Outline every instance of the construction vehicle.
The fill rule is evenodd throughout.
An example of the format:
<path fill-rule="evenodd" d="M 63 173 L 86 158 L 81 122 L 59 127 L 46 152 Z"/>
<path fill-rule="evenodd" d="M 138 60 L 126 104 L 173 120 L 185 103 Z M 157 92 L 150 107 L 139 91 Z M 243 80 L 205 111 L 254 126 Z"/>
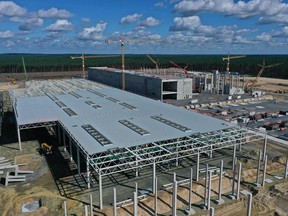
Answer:
<path fill-rule="evenodd" d="M 105 42 L 110 43 L 119 43 L 120 41 L 121 47 L 121 51 L 122 67 L 122 90 L 125 90 L 125 71 L 124 73 L 125 67 L 125 58 L 124 51 L 125 43 L 129 43 L 133 42 L 131 43 L 146 42 L 156 42 L 158 41 L 159 43 L 159 40 L 128 40 L 124 39 L 124 34 L 122 34 L 121 40 L 105 40 Z"/>
<path fill-rule="evenodd" d="M 37 149 L 41 156 L 42 155 L 47 155 L 52 154 L 52 146 L 51 146 L 46 143 L 42 143 L 40 148 Z"/>
<path fill-rule="evenodd" d="M 176 64 L 175 62 L 171 61 L 170 62 L 171 64 L 176 67 L 180 69 L 182 73 L 183 72 L 185 75 L 185 77 L 189 77 L 188 71 L 186 69 L 187 66 L 186 66 L 183 68 Z"/>
<path fill-rule="evenodd" d="M 156 61 L 148 54 L 145 55 L 155 64 L 156 68 L 156 73 L 159 74 L 159 68 L 158 61 Z"/>
<path fill-rule="evenodd" d="M 252 88 L 254 88 L 258 82 L 264 70 L 267 68 L 275 67 L 282 64 L 283 63 L 278 63 L 270 65 L 265 65 L 265 59 L 263 59 L 263 64 L 258 64 L 261 68 L 256 77 L 253 81 L 248 81 L 245 86 L 245 88 L 244 86 L 246 92 L 250 92 L 250 93 L 252 92 Z"/>

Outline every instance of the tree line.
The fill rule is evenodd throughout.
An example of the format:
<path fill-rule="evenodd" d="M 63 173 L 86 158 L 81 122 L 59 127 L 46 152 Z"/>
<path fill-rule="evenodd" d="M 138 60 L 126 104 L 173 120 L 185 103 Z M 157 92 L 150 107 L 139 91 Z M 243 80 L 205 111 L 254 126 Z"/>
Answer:
<path fill-rule="evenodd" d="M 79 56 L 79 54 L 71 55 L 64 54 L 60 55 L 53 54 L 49 55 L 37 54 L 2 54 L 0 57 L 0 73 L 23 73 L 24 71 L 22 63 L 22 56 L 25 60 L 26 68 L 27 72 L 44 72 L 75 71 L 82 71 L 82 59 L 71 59 L 70 56 Z M 288 55 L 248 55 L 244 58 L 234 59 L 230 60 L 230 71 L 253 76 L 257 75 L 261 68 L 258 64 L 263 64 L 263 58 L 265 61 L 266 65 L 281 63 L 281 65 L 267 69 L 263 72 L 262 76 L 265 77 L 288 79 Z M 226 71 L 226 61 L 222 60 L 223 55 L 150 55 L 158 64 L 160 68 L 165 68 L 174 67 L 170 62 L 171 60 L 183 68 L 186 67 L 186 70 L 201 71 L 211 71 L 213 70 Z M 150 61 L 146 55 L 133 55 L 129 54 L 125 56 L 125 68 L 128 69 L 155 68 L 155 64 L 151 61 Z M 85 59 L 85 67 L 102 67 L 104 66 L 117 68 L 121 69 L 121 56 L 101 58 L 91 58 Z"/>

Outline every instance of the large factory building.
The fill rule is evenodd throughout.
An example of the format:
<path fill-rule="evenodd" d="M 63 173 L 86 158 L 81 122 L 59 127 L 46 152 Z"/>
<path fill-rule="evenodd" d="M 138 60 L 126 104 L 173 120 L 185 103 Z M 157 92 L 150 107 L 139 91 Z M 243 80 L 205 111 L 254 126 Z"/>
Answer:
<path fill-rule="evenodd" d="M 125 90 L 148 97 L 159 100 L 172 99 L 180 100 L 181 99 L 192 98 L 192 79 L 190 78 L 165 77 L 152 74 L 147 74 L 139 72 L 125 71 Z M 89 67 L 88 70 L 88 79 L 94 81 L 108 85 L 117 88 L 122 88 L 122 71 L 118 69 L 113 68 L 101 67 Z"/>

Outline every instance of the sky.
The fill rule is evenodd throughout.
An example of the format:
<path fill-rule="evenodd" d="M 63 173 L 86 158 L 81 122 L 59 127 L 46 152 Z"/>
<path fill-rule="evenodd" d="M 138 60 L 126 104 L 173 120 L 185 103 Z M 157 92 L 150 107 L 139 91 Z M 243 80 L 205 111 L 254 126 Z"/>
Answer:
<path fill-rule="evenodd" d="M 49 54 L 70 53 L 109 54 L 119 54 L 121 50 L 120 36 L 124 35 L 125 53 L 136 54 L 226 54 L 288 54 L 288 0 L 168 0 L 48 0 L 43 1 L 35 0 L 17 0 L 13 1 L 0 1 L 0 53 L 45 53 Z M 104 40 L 111 40 L 114 42 L 108 43 Z"/>

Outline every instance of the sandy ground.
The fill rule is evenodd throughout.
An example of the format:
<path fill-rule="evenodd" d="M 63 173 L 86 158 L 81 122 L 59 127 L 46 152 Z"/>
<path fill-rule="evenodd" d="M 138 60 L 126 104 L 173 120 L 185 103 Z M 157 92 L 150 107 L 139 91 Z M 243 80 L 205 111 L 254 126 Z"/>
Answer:
<path fill-rule="evenodd" d="M 288 78 L 287 80 L 283 79 L 268 78 L 264 77 L 260 77 L 258 83 L 256 84 L 256 88 L 261 89 L 265 91 L 272 92 L 274 92 L 278 90 L 284 91 L 288 91 Z M 246 80 L 253 80 L 256 78 L 254 77 L 245 77 Z"/>

